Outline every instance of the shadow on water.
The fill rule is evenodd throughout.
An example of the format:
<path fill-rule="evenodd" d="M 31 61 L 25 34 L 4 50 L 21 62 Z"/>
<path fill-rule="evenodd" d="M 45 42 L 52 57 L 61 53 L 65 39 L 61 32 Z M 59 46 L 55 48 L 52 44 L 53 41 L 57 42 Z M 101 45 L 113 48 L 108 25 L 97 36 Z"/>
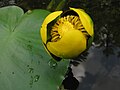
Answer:
<path fill-rule="evenodd" d="M 93 19 L 95 32 L 94 41 L 92 45 L 88 51 L 88 53 L 85 57 L 87 60 L 83 65 L 85 69 L 85 75 L 82 80 L 80 82 L 77 90 L 120 90 L 120 85 L 119 87 L 120 79 L 120 39 L 119 41 L 120 35 L 120 0 L 67 0 L 66 4 L 63 8 L 63 9 L 67 9 L 69 7 L 83 8 L 91 17 Z M 43 8 L 44 10 L 47 6 L 50 0 L 0 0 L 0 7 L 9 5 L 13 5 L 13 4 L 17 5 L 21 7 L 25 10 L 39 8 Z"/>

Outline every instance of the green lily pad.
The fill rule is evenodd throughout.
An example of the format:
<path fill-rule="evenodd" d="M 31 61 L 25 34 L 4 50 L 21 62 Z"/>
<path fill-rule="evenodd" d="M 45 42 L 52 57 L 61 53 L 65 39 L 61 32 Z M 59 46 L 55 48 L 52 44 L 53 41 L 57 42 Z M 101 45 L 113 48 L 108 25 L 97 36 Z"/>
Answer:
<path fill-rule="evenodd" d="M 39 30 L 44 19 L 50 12 L 48 11 L 39 9 L 26 12 L 25 15 L 22 9 L 16 6 L 9 6 L 1 8 L 0 9 L 0 90 L 58 90 L 58 89 L 61 84 L 65 74 L 67 70 L 67 67 L 69 63 L 69 61 L 65 60 L 59 61 L 61 62 L 56 62 L 52 60 L 51 61 L 52 57 L 49 56 L 45 50 L 42 44 L 41 38 L 39 32 Z"/>

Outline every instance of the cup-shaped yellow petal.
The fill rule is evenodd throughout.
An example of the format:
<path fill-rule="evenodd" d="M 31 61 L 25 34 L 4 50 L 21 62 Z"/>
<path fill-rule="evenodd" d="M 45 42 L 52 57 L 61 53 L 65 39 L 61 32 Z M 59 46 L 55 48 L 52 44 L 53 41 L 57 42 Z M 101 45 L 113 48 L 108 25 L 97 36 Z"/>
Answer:
<path fill-rule="evenodd" d="M 86 49 L 86 39 L 84 35 L 83 35 L 81 31 L 77 30 L 70 30 L 72 31 L 68 31 L 59 41 L 55 42 L 49 42 L 47 43 L 47 47 L 50 52 L 56 56 L 63 58 L 71 58 L 76 57 L 82 52 Z"/>
<path fill-rule="evenodd" d="M 54 12 L 48 15 L 43 22 L 42 26 L 40 30 L 40 35 L 41 33 L 42 40 L 44 43 L 45 45 L 47 41 L 47 25 L 56 18 L 63 12 L 61 11 L 57 11 L 55 12 Z"/>
<path fill-rule="evenodd" d="M 93 31 L 93 22 L 89 15 L 82 9 L 71 8 L 69 9 L 74 11 L 79 15 L 81 22 L 83 25 L 85 29 L 91 37 L 92 35 L 93 37 L 94 32 Z"/>

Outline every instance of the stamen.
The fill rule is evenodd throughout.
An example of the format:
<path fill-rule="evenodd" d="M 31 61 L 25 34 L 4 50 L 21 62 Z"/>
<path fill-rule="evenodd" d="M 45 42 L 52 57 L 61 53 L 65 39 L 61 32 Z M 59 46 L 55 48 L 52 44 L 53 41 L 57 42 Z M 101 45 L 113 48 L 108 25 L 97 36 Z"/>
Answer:
<path fill-rule="evenodd" d="M 52 29 L 51 29 L 51 37 L 52 37 L 51 42 L 55 42 L 61 39 L 60 38 L 62 38 L 62 36 L 59 34 L 58 30 L 60 25 L 64 25 L 64 24 L 66 25 L 65 23 L 67 22 L 72 23 L 70 25 L 73 25 L 73 28 L 75 28 L 76 30 L 80 30 L 85 36 L 87 38 L 87 36 L 89 36 L 89 35 L 83 26 L 82 23 L 81 23 L 80 18 L 78 16 L 74 16 L 74 15 L 67 15 L 67 16 L 61 18 L 54 24 L 54 26 L 52 27 Z M 63 33 L 65 33 L 63 32 Z M 69 25 L 69 24 L 68 24 Z M 61 31 L 62 32 L 62 31 Z"/>

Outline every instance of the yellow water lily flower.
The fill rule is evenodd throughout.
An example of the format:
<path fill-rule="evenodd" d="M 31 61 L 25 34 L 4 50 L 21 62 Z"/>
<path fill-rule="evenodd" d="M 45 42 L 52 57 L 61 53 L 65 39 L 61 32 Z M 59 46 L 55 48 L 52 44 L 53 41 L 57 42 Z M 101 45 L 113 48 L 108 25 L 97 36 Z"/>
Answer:
<path fill-rule="evenodd" d="M 68 59 L 77 57 L 78 56 L 84 51 L 87 49 L 87 44 L 91 44 L 91 43 L 93 39 L 94 32 L 93 31 L 93 23 L 89 15 L 83 10 L 82 9 L 70 8 L 70 10 L 64 12 L 62 11 L 56 11 L 48 15 L 45 19 L 40 30 L 41 37 L 43 42 L 43 44 L 46 50 L 53 58 L 58 60 L 59 59 L 64 58 Z"/>

